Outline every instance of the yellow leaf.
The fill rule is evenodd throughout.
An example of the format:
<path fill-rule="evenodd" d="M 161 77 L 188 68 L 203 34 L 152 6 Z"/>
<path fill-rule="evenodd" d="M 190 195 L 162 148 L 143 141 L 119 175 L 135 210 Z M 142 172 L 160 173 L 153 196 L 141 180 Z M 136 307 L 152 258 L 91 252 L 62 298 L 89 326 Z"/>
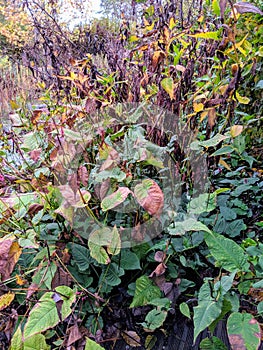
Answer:
<path fill-rule="evenodd" d="M 208 110 L 206 110 L 202 112 L 201 115 L 200 122 L 201 122 L 205 119 L 208 114 Z"/>
<path fill-rule="evenodd" d="M 174 83 L 172 78 L 165 78 L 161 81 L 161 85 L 165 91 L 169 94 L 171 100 L 172 99 L 174 98 Z"/>
<path fill-rule="evenodd" d="M 220 157 L 219 164 L 226 168 L 227 170 L 231 171 L 231 169 L 229 165 L 221 158 L 223 157 Z"/>
<path fill-rule="evenodd" d="M 193 103 L 193 107 L 195 112 L 197 113 L 201 111 L 203 111 L 204 107 L 204 104 L 202 103 Z"/>
<path fill-rule="evenodd" d="M 169 25 L 169 29 L 171 30 L 175 27 L 176 23 L 175 24 L 175 20 L 172 16 L 172 18 L 170 18 Z"/>
<path fill-rule="evenodd" d="M 4 309 L 9 306 L 14 299 L 15 295 L 14 293 L 8 292 L 8 293 L 1 296 L 0 297 L 0 311 Z"/>
<path fill-rule="evenodd" d="M 243 126 L 241 125 L 235 125 L 230 128 L 230 133 L 233 138 L 236 137 L 241 134 L 243 130 Z"/>
<path fill-rule="evenodd" d="M 236 93 L 236 97 L 239 103 L 240 102 L 242 104 L 248 104 L 250 101 L 251 100 L 247 97 L 242 97 L 237 91 Z"/>

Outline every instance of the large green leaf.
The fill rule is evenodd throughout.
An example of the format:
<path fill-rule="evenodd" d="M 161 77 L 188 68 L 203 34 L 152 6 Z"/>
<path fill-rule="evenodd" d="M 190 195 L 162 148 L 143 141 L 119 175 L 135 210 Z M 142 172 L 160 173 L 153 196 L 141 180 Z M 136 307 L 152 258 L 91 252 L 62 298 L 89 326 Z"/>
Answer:
<path fill-rule="evenodd" d="M 23 346 L 22 333 L 21 328 L 19 325 L 16 331 L 12 337 L 11 342 L 10 349 L 8 350 L 23 350 Z"/>
<path fill-rule="evenodd" d="M 81 245 L 77 244 L 74 243 L 72 246 L 72 254 L 73 258 L 77 265 L 80 271 L 84 271 L 88 269 L 89 265 L 89 250 L 85 247 Z"/>
<path fill-rule="evenodd" d="M 57 325 L 60 321 L 60 319 L 63 320 L 70 315 L 71 311 L 71 305 L 75 300 L 75 294 L 72 289 L 66 286 L 60 286 L 55 288 L 55 292 L 47 292 L 40 298 L 38 302 L 33 308 L 30 313 L 26 324 L 24 330 L 24 339 L 28 338 L 35 334 L 40 333 L 44 331 Z M 62 301 L 62 308 L 58 311 L 57 301 Z"/>
<path fill-rule="evenodd" d="M 145 276 L 142 276 L 136 280 L 136 285 L 135 294 L 133 298 L 133 300 L 130 306 L 131 307 L 143 306 L 148 304 L 151 300 L 158 298 L 160 298 L 161 294 L 161 292 L 159 288 L 153 284 L 149 277 Z"/>
<path fill-rule="evenodd" d="M 235 312 L 230 315 L 227 322 L 227 328 L 229 340 L 231 345 L 233 349 L 237 349 L 256 350 L 259 348 L 261 341 L 261 332 L 259 323 L 254 319 L 252 315 L 245 313 L 241 313 Z"/>
<path fill-rule="evenodd" d="M 205 282 L 202 286 L 199 292 L 198 302 L 198 306 L 193 308 L 194 310 L 194 343 L 196 340 L 198 335 L 211 324 L 214 320 L 218 318 L 221 312 L 222 306 L 222 299 L 216 300 L 212 295 L 211 297 L 211 292 L 210 287 L 208 282 Z"/>
<path fill-rule="evenodd" d="M 100 263 L 105 264 L 109 264 L 110 260 L 109 254 L 114 255 L 119 254 L 121 246 L 121 242 L 119 233 L 116 227 L 112 229 L 107 227 L 103 227 L 91 233 L 89 238 L 88 245 L 90 249 L 90 255 L 96 260 Z"/>
<path fill-rule="evenodd" d="M 40 334 L 34 334 L 32 337 L 25 339 L 24 343 L 24 347 L 23 350 L 49 350 L 50 348 L 50 346 L 46 344 L 45 338 L 44 335 Z"/>
<path fill-rule="evenodd" d="M 247 261 L 247 256 L 243 249 L 236 243 L 232 240 L 220 235 L 213 232 L 211 232 L 207 234 L 206 233 L 205 238 L 206 244 L 208 245 L 211 255 L 215 258 L 216 262 L 216 266 L 220 266 L 226 270 L 232 272 L 236 270 L 239 271 L 249 271 L 249 264 Z"/>
<path fill-rule="evenodd" d="M 129 250 L 126 250 L 122 249 L 121 253 L 120 266 L 125 270 L 132 270 L 141 269 L 140 265 L 140 261 L 137 255 L 133 252 Z"/>
<path fill-rule="evenodd" d="M 105 274 L 102 275 L 101 274 L 103 283 L 106 283 L 111 286 L 115 286 L 120 284 L 121 282 L 121 281 L 120 277 L 124 275 L 124 269 L 120 267 L 115 263 L 111 263 L 107 268 Z"/>
<path fill-rule="evenodd" d="M 130 193 L 133 193 L 126 187 L 120 187 L 118 190 L 108 196 L 104 197 L 101 203 L 101 207 L 103 211 L 107 211 L 114 208 L 125 201 L 127 197 Z"/>
<path fill-rule="evenodd" d="M 203 193 L 205 194 L 201 194 L 197 197 L 192 199 L 191 200 L 188 205 L 188 212 L 191 214 L 200 214 L 205 212 L 209 212 L 215 209 L 216 205 L 216 195 L 213 193 Z"/>
<path fill-rule="evenodd" d="M 206 225 L 205 225 L 193 218 L 189 218 L 184 221 L 180 222 L 176 222 L 168 228 L 170 234 L 173 235 L 183 235 L 188 231 L 200 231 L 211 232 L 207 227 Z"/>

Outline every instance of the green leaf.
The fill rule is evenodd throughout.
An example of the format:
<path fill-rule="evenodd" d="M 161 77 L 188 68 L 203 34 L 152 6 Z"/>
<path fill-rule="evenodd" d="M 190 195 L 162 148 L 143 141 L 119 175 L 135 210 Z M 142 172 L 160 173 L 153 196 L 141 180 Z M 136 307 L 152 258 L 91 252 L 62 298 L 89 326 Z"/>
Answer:
<path fill-rule="evenodd" d="M 142 276 L 136 280 L 136 285 L 135 294 L 132 302 L 130 306 L 131 308 L 134 307 L 147 305 L 150 301 L 156 298 L 160 298 L 161 296 L 161 292 L 160 290 L 157 286 L 153 285 L 152 281 L 146 276 Z"/>
<path fill-rule="evenodd" d="M 260 315 L 263 316 L 263 301 L 259 302 L 259 304 L 257 306 L 257 310 Z"/>
<path fill-rule="evenodd" d="M 222 147 L 213 153 L 211 156 L 216 156 L 220 155 L 229 154 L 233 152 L 234 150 L 235 149 L 231 146 L 225 146 L 223 147 Z"/>
<path fill-rule="evenodd" d="M 203 32 L 191 35 L 189 35 L 189 36 L 197 38 L 208 39 L 219 40 L 218 31 L 214 31 L 216 32 Z"/>
<path fill-rule="evenodd" d="M 88 245 L 90 249 L 90 255 L 96 260 L 100 263 L 105 264 L 109 264 L 110 260 L 109 254 L 116 255 L 120 253 L 121 243 L 120 236 L 116 227 L 116 226 L 112 229 L 107 227 L 103 227 L 91 233 L 89 238 Z"/>
<path fill-rule="evenodd" d="M 129 250 L 126 250 L 122 249 L 121 253 L 120 266 L 125 270 L 132 270 L 141 269 L 140 265 L 140 261 L 137 255 L 133 252 Z"/>
<path fill-rule="evenodd" d="M 216 196 L 214 193 L 210 194 L 208 193 L 204 193 L 195 198 L 191 199 L 191 200 L 188 205 L 188 212 L 191 214 L 200 214 L 205 212 L 209 212 L 215 209 L 216 207 Z"/>
<path fill-rule="evenodd" d="M 193 308 L 194 310 L 194 343 L 196 340 L 197 336 L 213 322 L 220 315 L 222 307 L 222 298 L 217 301 L 211 296 L 211 292 L 210 287 L 208 282 L 205 282 L 202 286 L 199 292 L 198 302 L 198 306 Z"/>
<path fill-rule="evenodd" d="M 124 270 L 116 264 L 112 262 L 106 270 L 106 273 L 103 275 L 102 280 L 106 283 L 111 286 L 115 286 L 120 284 L 121 282 L 121 281 L 120 277 L 124 275 Z"/>
<path fill-rule="evenodd" d="M 41 147 L 42 140 L 40 135 L 39 132 L 30 132 L 23 136 L 23 142 L 21 146 L 22 149 L 28 150 L 32 151 L 31 150 L 37 149 Z"/>
<path fill-rule="evenodd" d="M 191 319 L 190 312 L 190 310 L 188 304 L 184 302 L 182 302 L 179 306 L 180 312 L 185 316 L 190 319 Z"/>
<path fill-rule="evenodd" d="M 206 338 L 201 341 L 200 346 L 200 350 L 228 350 L 228 349 L 222 341 L 218 338 L 214 336 L 211 338 Z"/>
<path fill-rule="evenodd" d="M 132 192 L 126 187 L 120 187 L 118 190 L 108 196 L 107 196 L 103 199 L 101 203 L 101 207 L 103 211 L 107 211 L 114 208 L 125 201 L 127 197 L 131 192 L 132 195 Z"/>
<path fill-rule="evenodd" d="M 50 348 L 50 346 L 46 344 L 45 338 L 44 335 L 40 334 L 36 334 L 31 337 L 24 340 L 24 346 L 23 350 L 49 350 Z"/>
<path fill-rule="evenodd" d="M 154 309 L 148 313 L 145 319 L 145 322 L 142 323 L 142 326 L 147 329 L 152 331 L 162 326 L 167 316 L 167 311 L 163 310 Z"/>
<path fill-rule="evenodd" d="M 205 235 L 205 240 L 210 250 L 210 252 L 216 261 L 216 266 L 219 266 L 230 272 L 232 272 L 236 270 L 241 271 L 249 271 L 249 265 L 247 261 L 247 256 L 242 248 L 236 243 L 232 240 L 210 231 L 211 232 Z"/>
<path fill-rule="evenodd" d="M 224 140 L 229 138 L 229 136 L 222 135 L 220 134 L 216 134 L 215 136 L 208 140 L 204 141 L 200 141 L 199 144 L 204 147 L 214 147 L 218 145 L 218 144 Z"/>
<path fill-rule="evenodd" d="M 83 246 L 78 244 L 73 243 L 72 248 L 72 254 L 73 258 L 77 265 L 80 271 L 84 271 L 88 269 L 90 261 L 89 260 L 89 250 Z"/>
<path fill-rule="evenodd" d="M 71 305 L 75 300 L 75 294 L 72 289 L 66 286 L 60 286 L 55 288 L 55 292 L 47 292 L 41 297 L 36 305 L 32 309 L 30 313 L 26 324 L 24 330 L 24 338 L 28 338 L 35 334 L 40 333 L 44 331 L 57 325 L 60 321 L 56 304 L 55 297 L 63 301 L 60 313 L 61 319 L 63 320 L 70 315 L 71 311 Z"/>
<path fill-rule="evenodd" d="M 121 170 L 120 168 L 116 167 L 111 170 L 105 170 L 95 174 L 94 177 L 94 179 L 96 183 L 100 183 L 108 179 L 108 178 L 117 180 L 118 182 L 122 182 L 126 177 L 126 173 L 122 171 Z"/>
<path fill-rule="evenodd" d="M 220 14 L 220 9 L 218 0 L 213 0 L 212 2 L 212 6 L 213 10 L 217 17 L 218 16 L 219 18 Z"/>
<path fill-rule="evenodd" d="M 85 338 L 87 339 L 86 342 L 85 349 L 83 350 L 106 350 L 94 341 L 89 338 Z"/>
<path fill-rule="evenodd" d="M 172 78 L 165 78 L 161 81 L 161 85 L 163 89 L 167 92 L 170 97 L 170 99 L 173 99 L 174 97 L 174 83 Z"/>
<path fill-rule="evenodd" d="M 204 231 L 209 233 L 211 232 L 206 225 L 203 224 L 195 219 L 191 218 L 189 218 L 184 221 L 180 222 L 175 222 L 172 226 L 168 227 L 168 230 L 171 235 L 183 235 L 188 231 Z"/>
<path fill-rule="evenodd" d="M 10 349 L 8 350 L 23 350 L 23 346 L 22 335 L 21 327 L 19 325 L 16 331 L 12 337 L 11 342 Z"/>
<path fill-rule="evenodd" d="M 261 332 L 259 323 L 253 317 L 251 314 L 234 312 L 230 315 L 227 322 L 227 327 L 228 337 L 232 348 L 236 348 L 251 350 L 255 350 L 259 348 L 261 341 L 261 335 L 260 337 Z"/>

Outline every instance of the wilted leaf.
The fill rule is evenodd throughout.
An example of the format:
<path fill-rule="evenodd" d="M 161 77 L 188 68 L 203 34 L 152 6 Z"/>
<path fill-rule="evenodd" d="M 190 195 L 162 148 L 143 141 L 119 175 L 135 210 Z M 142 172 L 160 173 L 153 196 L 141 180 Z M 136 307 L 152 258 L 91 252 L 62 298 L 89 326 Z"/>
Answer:
<path fill-rule="evenodd" d="M 69 334 L 68 337 L 67 345 L 68 347 L 77 341 L 82 338 L 82 335 L 77 324 L 75 324 L 69 328 L 68 331 Z"/>
<path fill-rule="evenodd" d="M 0 296 L 0 311 L 4 309 L 11 304 L 14 299 L 15 295 L 14 293 L 9 292 L 6 294 L 4 294 Z"/>
<path fill-rule="evenodd" d="M 259 323 L 256 320 L 251 314 L 234 312 L 229 317 L 227 323 L 228 338 L 233 349 L 244 350 L 255 350 L 259 348 L 261 341 L 261 332 Z"/>
<path fill-rule="evenodd" d="M 109 254 L 116 255 L 120 253 L 121 243 L 120 236 L 116 227 L 112 229 L 107 227 L 103 227 L 103 228 L 96 230 L 90 234 L 88 245 L 90 249 L 90 255 L 100 263 L 105 264 L 109 264 L 110 260 Z"/>
<path fill-rule="evenodd" d="M 118 190 L 106 197 L 104 197 L 101 203 L 101 207 L 103 211 L 107 211 L 114 208 L 125 201 L 127 197 L 131 192 L 132 195 L 132 192 L 126 187 L 120 187 Z"/>
<path fill-rule="evenodd" d="M 4 281 L 9 278 L 20 256 L 22 252 L 22 250 L 17 242 L 14 242 L 10 239 L 3 239 L 1 240 L 0 241 L 0 272 L 2 280 L 3 281 Z"/>
<path fill-rule="evenodd" d="M 170 97 L 170 99 L 173 99 L 174 97 L 174 87 L 175 89 L 174 83 L 172 78 L 165 78 L 161 81 L 161 85 L 162 87 L 167 93 Z"/>
<path fill-rule="evenodd" d="M 134 191 L 135 196 L 140 205 L 151 215 L 159 215 L 163 207 L 164 200 L 164 196 L 162 191 L 156 182 L 150 179 L 144 179 L 141 184 L 136 185 Z"/>
<path fill-rule="evenodd" d="M 244 104 L 249 104 L 250 100 L 248 97 L 242 96 L 236 91 L 236 97 L 239 103 Z"/>
<path fill-rule="evenodd" d="M 149 277 L 160 276 L 164 274 L 166 270 L 167 267 L 166 266 L 164 263 L 159 263 L 161 264 L 158 264 L 154 271 L 149 275 Z"/>
<path fill-rule="evenodd" d="M 237 12 L 241 14 L 246 13 L 254 13 L 258 14 L 263 15 L 263 12 L 257 7 L 254 4 L 246 2 L 238 2 L 233 5 Z"/>
<path fill-rule="evenodd" d="M 233 125 L 230 129 L 230 133 L 233 138 L 236 137 L 242 133 L 244 127 L 241 125 Z"/>
<path fill-rule="evenodd" d="M 126 331 L 121 333 L 123 338 L 128 345 L 132 347 L 137 347 L 141 346 L 141 340 L 139 335 L 134 331 Z"/>
<path fill-rule="evenodd" d="M 152 350 L 155 345 L 157 341 L 157 337 L 152 335 L 148 335 L 145 340 L 145 349 L 148 350 Z"/>

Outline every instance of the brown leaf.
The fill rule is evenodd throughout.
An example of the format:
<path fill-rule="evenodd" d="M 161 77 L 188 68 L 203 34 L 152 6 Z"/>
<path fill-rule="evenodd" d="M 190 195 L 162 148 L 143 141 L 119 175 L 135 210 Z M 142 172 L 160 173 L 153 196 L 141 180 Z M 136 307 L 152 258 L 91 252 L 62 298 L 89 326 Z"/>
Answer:
<path fill-rule="evenodd" d="M 219 0 L 220 14 L 221 20 L 225 19 L 224 18 L 224 15 L 227 3 L 227 0 Z"/>
<path fill-rule="evenodd" d="M 137 347 L 141 346 L 141 340 L 138 334 L 134 331 L 124 331 L 126 332 L 122 332 L 122 336 L 125 341 L 129 346 L 133 347 Z"/>
<path fill-rule="evenodd" d="M 237 12 L 241 14 L 246 13 L 252 13 L 261 14 L 259 15 L 263 16 L 263 12 L 257 7 L 253 4 L 248 2 L 238 2 L 233 5 Z"/>
<path fill-rule="evenodd" d="M 68 329 L 69 336 L 68 337 L 67 346 L 69 346 L 77 341 L 82 338 L 82 335 L 77 324 L 74 325 Z"/>
<path fill-rule="evenodd" d="M 37 162 L 39 160 L 42 150 L 43 149 L 36 149 L 29 152 L 29 154 L 30 158 L 35 162 Z"/>
<path fill-rule="evenodd" d="M 40 204 L 36 203 L 32 204 L 29 206 L 28 213 L 30 217 L 32 217 L 36 214 L 41 210 L 45 207 L 44 206 Z"/>
<path fill-rule="evenodd" d="M 164 263 L 159 263 L 161 264 L 158 264 L 155 270 L 149 275 L 150 277 L 159 276 L 163 275 L 165 272 L 167 267 L 166 266 Z"/>
<path fill-rule="evenodd" d="M 8 240 L 4 240 L 0 241 L 0 272 L 2 280 L 3 281 L 4 281 L 9 278 L 20 256 L 22 252 L 22 250 L 18 244 L 17 242 L 14 242 L 10 239 L 6 239 Z"/>
<path fill-rule="evenodd" d="M 28 287 L 27 292 L 26 299 L 30 299 L 33 294 L 38 291 L 39 287 L 36 283 L 33 283 Z"/>
<path fill-rule="evenodd" d="M 68 286 L 73 282 L 73 280 L 70 275 L 70 274 L 65 271 L 64 271 L 62 267 L 58 266 L 58 267 L 54 276 L 52 280 L 51 286 L 53 290 L 54 289 L 59 286 L 63 285 Z"/>
<path fill-rule="evenodd" d="M 135 196 L 140 205 L 151 215 L 159 215 L 163 207 L 164 201 L 164 197 L 163 193 L 161 189 L 156 182 L 151 179 L 144 179 L 141 184 L 136 185 L 134 191 Z"/>
<path fill-rule="evenodd" d="M 158 251 L 155 253 L 154 260 L 158 262 L 163 262 L 165 260 L 166 254 L 162 251 Z"/>
<path fill-rule="evenodd" d="M 88 182 L 89 176 L 87 169 L 85 166 L 80 166 L 78 170 L 78 177 L 80 182 L 85 186 L 87 186 Z"/>
<path fill-rule="evenodd" d="M 142 242 L 144 240 L 145 236 L 145 230 L 142 229 L 144 228 L 142 228 L 140 223 L 138 223 L 132 230 L 131 236 L 132 234 L 132 239 L 136 241 L 134 242 Z"/>

